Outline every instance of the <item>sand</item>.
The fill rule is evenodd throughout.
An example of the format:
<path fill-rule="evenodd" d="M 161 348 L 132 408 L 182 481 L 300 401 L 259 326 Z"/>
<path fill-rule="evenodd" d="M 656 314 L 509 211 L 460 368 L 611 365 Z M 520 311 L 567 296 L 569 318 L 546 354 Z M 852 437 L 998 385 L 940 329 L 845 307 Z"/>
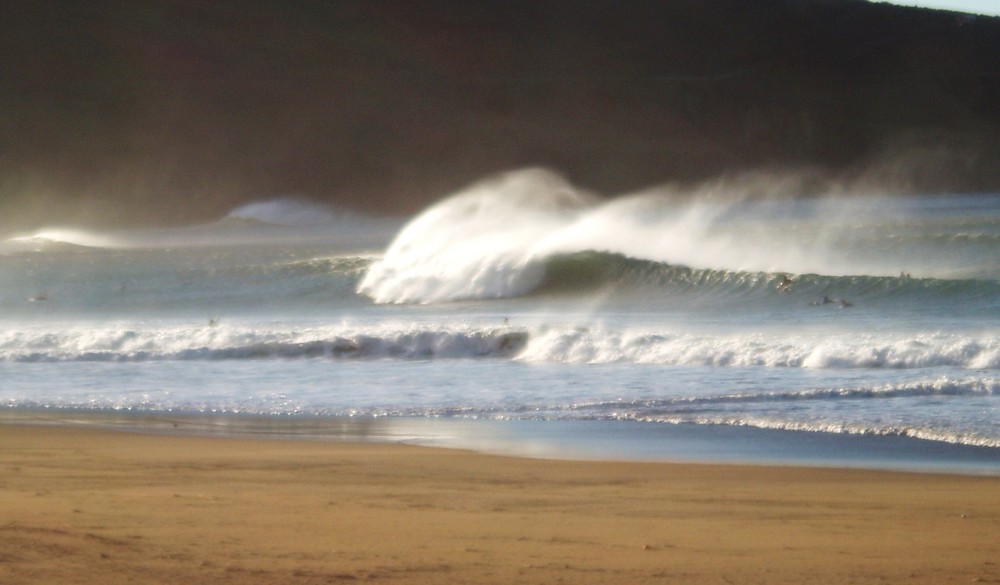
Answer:
<path fill-rule="evenodd" d="M 783 467 L 532 460 L 399 445 L 143 435 L 81 428 L 0 425 L 0 581 L 3 585 L 155 583 L 252 584 L 371 582 L 410 583 L 978 583 L 1000 582 L 1000 478 Z"/>

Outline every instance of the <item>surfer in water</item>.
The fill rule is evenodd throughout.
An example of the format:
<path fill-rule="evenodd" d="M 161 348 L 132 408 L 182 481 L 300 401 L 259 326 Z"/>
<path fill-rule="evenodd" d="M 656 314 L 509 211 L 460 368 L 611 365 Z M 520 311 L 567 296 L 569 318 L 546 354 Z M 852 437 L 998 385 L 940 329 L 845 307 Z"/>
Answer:
<path fill-rule="evenodd" d="M 824 295 L 822 300 L 818 302 L 814 301 L 810 303 L 812 307 L 813 306 L 817 306 L 834 304 L 838 305 L 842 308 L 846 308 L 854 306 L 853 304 L 845 299 L 831 299 L 828 295 Z"/>
<path fill-rule="evenodd" d="M 792 284 L 795 281 L 786 274 L 783 274 L 782 277 L 777 286 L 777 290 L 779 294 L 787 294 L 790 290 Z"/>

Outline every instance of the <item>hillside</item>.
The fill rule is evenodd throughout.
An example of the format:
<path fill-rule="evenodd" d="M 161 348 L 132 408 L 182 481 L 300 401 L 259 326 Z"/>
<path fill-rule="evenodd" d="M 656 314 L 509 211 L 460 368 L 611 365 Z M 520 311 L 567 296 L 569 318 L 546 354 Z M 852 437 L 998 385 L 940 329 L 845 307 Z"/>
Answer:
<path fill-rule="evenodd" d="M 299 1 L 97 0 L 87 3 L 46 0 L 15 0 L 0 6 L 0 229 L 70 220 L 97 223 L 172 223 L 212 219 L 243 201 L 293 193 L 376 212 L 410 212 L 484 174 L 527 165 L 552 166 L 580 185 L 610 195 L 663 182 L 694 182 L 751 170 L 801 171 L 880 189 L 921 192 L 1000 191 L 1000 19 L 847 0 L 563 0 Z"/>

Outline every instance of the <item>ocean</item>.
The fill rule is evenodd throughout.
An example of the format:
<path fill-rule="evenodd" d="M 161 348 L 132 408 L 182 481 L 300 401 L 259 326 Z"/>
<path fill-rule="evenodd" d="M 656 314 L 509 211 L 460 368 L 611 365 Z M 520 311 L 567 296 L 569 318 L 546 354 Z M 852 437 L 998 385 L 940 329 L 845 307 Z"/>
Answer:
<path fill-rule="evenodd" d="M 534 456 L 841 465 L 1000 474 L 1000 194 L 883 196 L 861 194 L 797 197 L 773 195 L 764 180 L 723 181 L 694 188 L 664 187 L 612 198 L 595 197 L 545 169 L 525 169 L 484 179 L 410 217 L 376 217 L 292 197 L 243 205 L 215 223 L 156 229 L 87 230 L 66 226 L 11 236 L 0 243 L 0 415 L 4 420 L 127 427 L 139 430 L 401 441 Z"/>

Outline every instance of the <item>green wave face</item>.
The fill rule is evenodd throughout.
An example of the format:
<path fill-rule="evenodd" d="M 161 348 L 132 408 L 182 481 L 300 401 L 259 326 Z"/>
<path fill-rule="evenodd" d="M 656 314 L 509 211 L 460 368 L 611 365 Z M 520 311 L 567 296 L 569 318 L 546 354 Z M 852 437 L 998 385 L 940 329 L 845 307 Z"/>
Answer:
<path fill-rule="evenodd" d="M 715 304 L 738 303 L 742 306 L 788 304 L 811 307 L 833 305 L 843 308 L 878 305 L 918 305 L 929 311 L 961 309 L 967 311 L 1000 311 L 1000 281 L 964 279 L 914 278 L 905 274 L 893 277 L 879 276 L 836 276 L 813 274 L 796 275 L 784 273 L 751 272 L 699 269 L 627 257 L 616 253 L 586 251 L 552 256 L 544 260 L 545 276 L 532 294 L 566 296 L 613 292 L 632 303 L 643 302 L 656 303 L 668 298 L 681 301 Z"/>

